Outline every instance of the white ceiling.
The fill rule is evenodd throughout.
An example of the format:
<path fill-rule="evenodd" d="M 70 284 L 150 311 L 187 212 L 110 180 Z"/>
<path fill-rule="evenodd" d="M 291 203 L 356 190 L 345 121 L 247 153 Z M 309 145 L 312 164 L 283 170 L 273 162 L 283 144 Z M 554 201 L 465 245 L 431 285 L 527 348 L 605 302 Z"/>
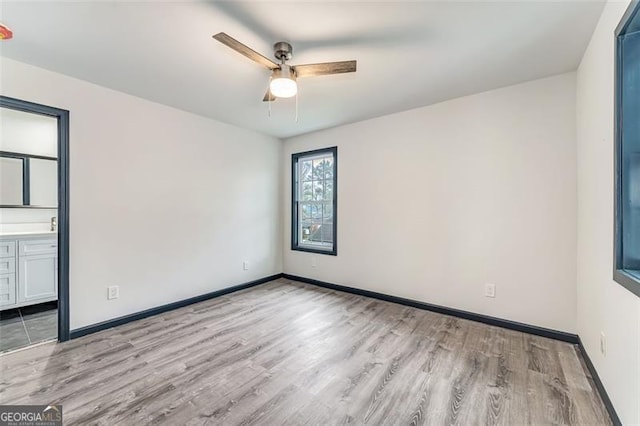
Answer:
<path fill-rule="evenodd" d="M 14 31 L 14 39 L 0 44 L 2 55 L 164 104 L 279 137 L 285 137 L 396 112 L 576 69 L 602 10 L 603 2 L 565 1 L 514 1 L 496 2 L 398 2 L 327 1 L 297 2 L 118 2 L 89 1 L 73 2 L 2 2 L 0 20 Z M 272 105 L 271 118 L 263 98 L 270 72 L 210 38 L 222 30 L 272 59 L 272 43 L 283 39 L 294 46 L 293 64 L 357 59 L 358 73 L 300 79 L 299 122 L 294 122 L 295 100 L 279 100 Z"/>

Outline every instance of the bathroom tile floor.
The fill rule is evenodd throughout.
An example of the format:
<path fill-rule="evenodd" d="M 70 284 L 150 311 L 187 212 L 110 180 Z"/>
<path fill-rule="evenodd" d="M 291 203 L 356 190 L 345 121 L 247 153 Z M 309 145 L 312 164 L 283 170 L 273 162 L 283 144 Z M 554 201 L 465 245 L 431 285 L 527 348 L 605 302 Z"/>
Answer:
<path fill-rule="evenodd" d="M 57 302 L 49 302 L 15 309 L 0 311 L 0 353 L 6 352 L 25 347 L 30 345 L 57 338 Z"/>

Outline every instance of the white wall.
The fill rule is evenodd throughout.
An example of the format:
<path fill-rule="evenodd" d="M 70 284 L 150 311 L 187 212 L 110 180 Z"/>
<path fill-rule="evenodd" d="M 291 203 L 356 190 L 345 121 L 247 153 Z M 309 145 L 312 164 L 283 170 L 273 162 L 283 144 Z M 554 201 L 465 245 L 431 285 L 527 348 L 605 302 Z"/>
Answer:
<path fill-rule="evenodd" d="M 14 110 L 6 108 L 0 108 L 0 150 L 14 152 L 52 157 L 57 157 L 57 118 Z"/>
<path fill-rule="evenodd" d="M 629 3 L 625 1 L 607 4 L 577 73 L 578 198 L 577 326 L 580 337 L 602 380 L 623 424 L 640 424 L 640 299 L 612 280 L 613 262 L 613 220 L 614 90 L 614 31 Z M 606 356 L 600 353 L 600 332 L 605 332 L 607 340 Z"/>
<path fill-rule="evenodd" d="M 283 153 L 284 185 L 284 272 L 446 306 L 575 333 L 576 230 L 575 73 L 569 73 L 358 123 L 305 135 L 286 140 Z M 338 145 L 338 257 L 290 251 L 290 163 L 291 153 Z M 484 283 L 496 284 L 496 299 L 484 298 Z M 311 256 L 317 257 L 318 267 L 311 268 Z"/>
<path fill-rule="evenodd" d="M 281 272 L 279 184 L 281 143 L 275 139 L 8 59 L 2 59 L 1 93 L 5 95 L 70 110 L 70 301 L 72 329 Z M 120 298 L 109 302 L 106 298 L 107 285 L 120 285 Z M 242 271 L 242 261 L 250 260 L 250 271 Z M 213 93 L 211 102 L 220 102 Z"/>
<path fill-rule="evenodd" d="M 56 209 L 37 209 L 15 208 L 6 208 L 4 209 L 0 209 L 0 232 L 5 231 L 15 231 L 24 229 L 26 230 L 25 224 L 37 224 L 42 225 L 45 227 L 39 226 L 38 229 L 47 229 L 50 223 L 52 217 L 57 217 L 58 213 Z"/>

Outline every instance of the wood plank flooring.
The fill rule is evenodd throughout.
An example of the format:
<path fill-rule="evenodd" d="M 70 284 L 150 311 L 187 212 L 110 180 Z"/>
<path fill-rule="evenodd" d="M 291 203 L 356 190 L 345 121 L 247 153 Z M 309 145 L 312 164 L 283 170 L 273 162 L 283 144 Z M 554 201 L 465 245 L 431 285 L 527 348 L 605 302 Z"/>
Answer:
<path fill-rule="evenodd" d="M 0 357 L 0 404 L 63 404 L 65 424 L 203 424 L 246 425 L 351 424 L 428 425 L 612 424 L 574 345 L 421 310 L 280 279 L 273 282 L 60 344 L 48 344 Z"/>

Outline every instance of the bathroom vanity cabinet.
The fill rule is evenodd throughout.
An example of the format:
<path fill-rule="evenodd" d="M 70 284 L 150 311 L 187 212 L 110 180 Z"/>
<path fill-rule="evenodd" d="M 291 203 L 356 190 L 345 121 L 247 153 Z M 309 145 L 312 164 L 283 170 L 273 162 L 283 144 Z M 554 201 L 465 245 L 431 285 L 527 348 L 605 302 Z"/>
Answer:
<path fill-rule="evenodd" d="M 0 235 L 0 310 L 15 308 L 45 302 L 57 300 L 58 281 L 58 258 L 57 235 L 53 233 L 27 233 L 27 234 Z"/>

